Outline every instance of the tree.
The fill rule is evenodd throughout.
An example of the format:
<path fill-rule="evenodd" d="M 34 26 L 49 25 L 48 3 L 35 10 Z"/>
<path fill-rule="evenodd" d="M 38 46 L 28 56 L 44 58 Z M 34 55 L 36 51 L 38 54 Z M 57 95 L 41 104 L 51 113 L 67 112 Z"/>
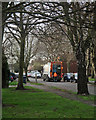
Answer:
<path fill-rule="evenodd" d="M 69 6 L 71 5 L 72 11 L 75 11 L 78 7 L 78 9 L 80 8 L 80 4 L 78 3 L 73 3 L 69 4 L 67 3 L 65 4 L 67 5 L 63 7 L 67 9 L 63 9 L 65 10 L 66 18 L 66 20 L 69 24 L 70 26 L 67 27 L 68 31 L 68 35 L 70 39 L 71 44 L 73 47 L 73 49 L 75 53 L 78 63 L 78 82 L 77 80 L 78 85 L 77 83 L 78 93 L 76 94 L 84 94 L 88 95 L 89 94 L 87 86 L 87 82 L 86 69 L 86 51 L 89 46 L 90 37 L 86 29 L 87 28 L 83 28 L 84 26 L 84 21 L 82 20 L 86 20 L 84 18 L 84 13 L 81 13 L 80 11 L 76 13 L 72 14 L 74 15 L 69 15 L 68 12 L 70 11 L 70 7 Z M 73 20 L 72 22 L 70 18 L 73 18 Z M 73 25 L 74 27 L 71 26 Z"/>
<path fill-rule="evenodd" d="M 41 50 L 44 57 L 45 56 L 49 61 L 53 61 L 57 59 L 58 56 L 62 57 L 63 59 L 67 59 L 67 61 L 69 61 L 73 58 L 72 57 L 73 52 L 72 47 L 69 40 L 68 39 L 65 34 L 61 29 L 59 25 L 53 22 L 46 24 L 44 24 L 42 28 L 42 26 L 37 26 L 37 31 L 39 31 L 35 33 L 37 33 L 37 36 L 40 42 L 40 46 L 38 51 L 40 54 Z"/>
<path fill-rule="evenodd" d="M 4 52 L 2 55 L 3 62 L 2 60 L 2 88 L 7 88 L 9 85 L 10 71 L 8 66 L 7 59 L 4 54 Z M 3 52 L 3 50 L 1 51 Z"/>
<path fill-rule="evenodd" d="M 73 50 L 76 56 L 78 63 L 78 77 L 79 75 L 78 84 L 78 94 L 84 94 L 88 95 L 89 94 L 87 84 L 86 67 L 86 53 L 87 49 L 89 46 L 90 40 L 91 40 L 89 28 L 92 29 L 91 20 L 86 12 L 89 8 L 89 11 L 91 8 L 90 3 L 69 3 L 65 2 L 67 3 L 53 3 L 55 4 L 50 3 L 46 3 L 46 4 L 49 8 L 52 7 L 52 9 L 48 11 L 50 12 L 49 14 L 41 13 L 42 14 L 38 13 L 42 16 L 38 16 L 41 18 L 44 16 L 47 16 L 47 19 L 49 16 L 49 20 L 54 21 L 62 26 L 61 24 L 65 24 L 67 27 L 67 35 L 70 41 L 73 48 Z M 87 26 L 90 25 L 91 25 L 91 27 Z M 58 8 L 58 12 L 56 11 Z M 66 32 L 65 30 L 64 32 Z"/>
<path fill-rule="evenodd" d="M 18 14 L 14 13 L 12 17 L 9 19 L 8 18 L 8 22 L 12 22 L 14 26 L 13 27 L 11 23 L 7 25 L 7 27 L 9 31 L 10 33 L 11 31 L 11 33 L 20 46 L 20 51 L 19 66 L 19 78 L 18 85 L 16 89 L 24 89 L 23 84 L 23 75 L 24 61 L 24 53 L 25 43 L 25 39 L 30 29 L 30 26 L 26 25 L 28 24 L 24 25 L 24 23 L 26 23 L 30 22 L 30 19 L 28 15 L 27 17 L 25 13 L 25 15 L 22 13 Z M 18 8 L 22 11 L 24 11 L 23 6 L 22 5 L 21 8 Z"/>
<path fill-rule="evenodd" d="M 86 51 L 89 46 L 90 39 L 89 29 L 93 29 L 93 18 L 89 19 L 88 11 L 89 12 L 93 13 L 93 8 L 95 4 L 93 3 L 66 3 L 57 2 L 51 3 L 40 3 L 34 2 L 36 3 L 30 3 L 30 7 L 31 11 L 25 10 L 27 11 L 10 11 L 13 12 L 24 13 L 29 14 L 29 15 L 34 17 L 36 21 L 33 23 L 31 23 L 31 25 L 34 24 L 34 25 L 47 22 L 53 21 L 61 25 L 62 24 L 66 25 L 67 27 L 67 33 L 68 37 L 70 40 L 71 44 L 73 47 L 74 52 L 78 61 L 78 66 L 79 70 L 78 72 L 79 76 L 78 85 L 78 94 L 88 94 L 87 82 L 86 75 L 86 59 L 85 61 L 86 55 Z M 82 88 L 83 86 L 83 90 Z M 23 24 L 24 26 L 24 23 Z"/>
<path fill-rule="evenodd" d="M 27 78 L 27 70 L 31 59 L 36 55 L 38 48 L 38 42 L 37 38 L 32 35 L 28 35 L 26 38 L 25 45 L 24 58 L 24 67 L 26 75 Z M 28 82 L 28 77 L 27 80 Z"/>
<path fill-rule="evenodd" d="M 95 85 L 96 83 L 96 2 L 94 2 L 93 15 L 93 22 L 94 20 L 93 24 L 93 28 L 92 33 L 94 33 L 93 43 L 94 45 L 94 56 L 93 60 L 95 68 Z"/>
<path fill-rule="evenodd" d="M 20 46 L 20 50 L 19 65 L 19 78 L 18 85 L 16 89 L 24 89 L 23 84 L 23 76 L 24 60 L 24 54 L 25 44 L 26 38 L 29 33 L 33 27 L 32 24 L 34 25 L 35 22 L 35 25 L 37 20 L 33 20 L 33 22 L 32 19 L 33 19 L 32 16 L 25 14 L 22 13 L 26 10 L 28 9 L 23 7 L 25 6 L 23 5 L 19 7 L 19 11 L 20 9 L 19 13 L 15 12 L 14 11 L 12 15 L 7 21 L 6 28 L 7 26 L 8 30 L 7 32 L 10 32 L 19 45 Z M 31 57 L 32 57 L 31 54 L 31 46 L 30 48 L 30 56 L 31 56 L 30 58 L 28 54 L 28 57 L 26 65 L 27 63 L 27 67 L 29 63 L 28 63 Z M 26 69 L 26 66 L 25 67 Z"/>
<path fill-rule="evenodd" d="M 8 87 L 9 83 L 9 78 L 10 72 L 8 66 L 9 68 L 7 61 L 7 59 L 5 55 L 3 49 L 2 52 L 2 88 L 4 88 Z M 5 24 L 3 23 L 7 20 L 5 19 L 7 15 L 5 14 L 7 13 L 2 13 L 2 22 L 3 20 L 2 24 Z M 4 9 L 8 6 L 8 2 L 4 3 L 2 5 Z M 2 41 L 3 41 L 4 27 L 3 25 L 2 28 Z"/>
<path fill-rule="evenodd" d="M 2 40 L 3 42 L 4 31 L 6 26 L 6 22 L 8 18 L 10 18 L 12 14 L 11 13 L 7 13 L 7 10 L 17 9 L 18 7 L 19 6 L 23 3 L 19 3 L 18 5 L 15 5 L 11 2 L 2 2 L 2 18 L 1 16 L 2 20 Z M 8 72 L 10 72 L 8 64 L 7 59 L 3 50 L 2 48 L 3 53 L 2 51 L 2 87 L 8 87 L 9 75 L 10 73 Z"/>

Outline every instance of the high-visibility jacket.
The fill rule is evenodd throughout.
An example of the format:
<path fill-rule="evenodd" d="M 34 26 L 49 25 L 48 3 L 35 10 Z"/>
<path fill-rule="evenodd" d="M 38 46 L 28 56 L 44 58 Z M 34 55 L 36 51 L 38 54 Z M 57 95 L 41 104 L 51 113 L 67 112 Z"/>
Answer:
<path fill-rule="evenodd" d="M 57 77 L 57 73 L 55 71 L 54 76 L 55 77 Z"/>

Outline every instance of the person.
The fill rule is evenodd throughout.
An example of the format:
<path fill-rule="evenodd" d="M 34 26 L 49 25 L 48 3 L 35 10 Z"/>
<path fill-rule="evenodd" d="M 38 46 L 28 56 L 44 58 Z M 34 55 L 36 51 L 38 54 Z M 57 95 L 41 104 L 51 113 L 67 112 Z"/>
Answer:
<path fill-rule="evenodd" d="M 58 73 L 54 72 L 54 81 L 57 81 L 57 74 Z"/>

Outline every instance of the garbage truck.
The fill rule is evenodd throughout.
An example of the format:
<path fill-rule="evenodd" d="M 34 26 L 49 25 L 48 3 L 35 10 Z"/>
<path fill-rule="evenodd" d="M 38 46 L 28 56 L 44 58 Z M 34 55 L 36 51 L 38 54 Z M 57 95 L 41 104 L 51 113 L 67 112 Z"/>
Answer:
<path fill-rule="evenodd" d="M 55 61 L 53 62 L 49 62 L 43 66 L 43 81 L 54 81 L 54 73 L 58 74 L 57 75 L 57 80 L 56 78 L 57 82 L 60 82 L 63 77 L 64 73 L 63 72 L 63 66 L 62 61 Z"/>

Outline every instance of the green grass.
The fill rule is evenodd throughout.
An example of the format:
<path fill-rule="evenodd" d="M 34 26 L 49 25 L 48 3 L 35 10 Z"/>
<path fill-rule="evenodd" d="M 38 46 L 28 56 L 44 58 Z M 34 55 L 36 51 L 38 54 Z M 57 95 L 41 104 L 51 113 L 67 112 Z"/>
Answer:
<path fill-rule="evenodd" d="M 90 82 L 91 81 L 95 81 L 95 79 L 93 78 L 88 78 Z"/>
<path fill-rule="evenodd" d="M 18 81 L 12 81 L 14 82 L 10 82 L 9 85 L 17 85 L 18 83 Z"/>
<path fill-rule="evenodd" d="M 14 82 L 10 82 L 9 85 L 17 85 L 18 83 L 18 81 L 12 81 Z M 25 83 L 22 84 L 25 85 Z"/>
<path fill-rule="evenodd" d="M 32 85 L 45 85 L 41 83 L 36 82 L 38 83 L 34 82 L 28 82 Z M 18 81 L 12 81 L 14 82 L 10 82 L 9 85 L 17 85 L 18 83 Z M 24 83 L 23 83 L 24 85 L 26 84 Z"/>
<path fill-rule="evenodd" d="M 2 113 L 3 113 L 3 118 L 94 118 L 94 107 L 81 103 L 80 102 L 67 99 L 52 93 L 46 92 L 45 92 L 42 90 L 36 89 L 32 87 L 25 87 L 30 90 L 14 90 L 17 88 L 14 88 L 2 89 L 2 93 L 3 105 L 4 105 Z"/>
<path fill-rule="evenodd" d="M 86 96 L 78 95 L 79 97 L 85 100 L 89 100 L 92 101 L 96 100 L 95 98 L 96 96 L 94 95 L 90 95 Z"/>
<path fill-rule="evenodd" d="M 73 93 L 76 94 L 76 92 L 72 92 L 71 90 L 62 89 L 54 86 L 51 86 L 51 88 L 56 89 L 61 91 L 66 92 L 73 94 Z"/>
<path fill-rule="evenodd" d="M 88 101 L 88 100 L 93 101 L 94 101 L 94 100 L 96 96 L 94 95 L 88 95 L 86 96 L 78 95 L 78 97 Z M 65 92 L 72 94 L 76 94 L 74 95 L 78 94 L 76 92 L 72 92 L 71 90 L 62 89 L 57 87 L 51 86 L 51 88 L 59 90 Z"/>

